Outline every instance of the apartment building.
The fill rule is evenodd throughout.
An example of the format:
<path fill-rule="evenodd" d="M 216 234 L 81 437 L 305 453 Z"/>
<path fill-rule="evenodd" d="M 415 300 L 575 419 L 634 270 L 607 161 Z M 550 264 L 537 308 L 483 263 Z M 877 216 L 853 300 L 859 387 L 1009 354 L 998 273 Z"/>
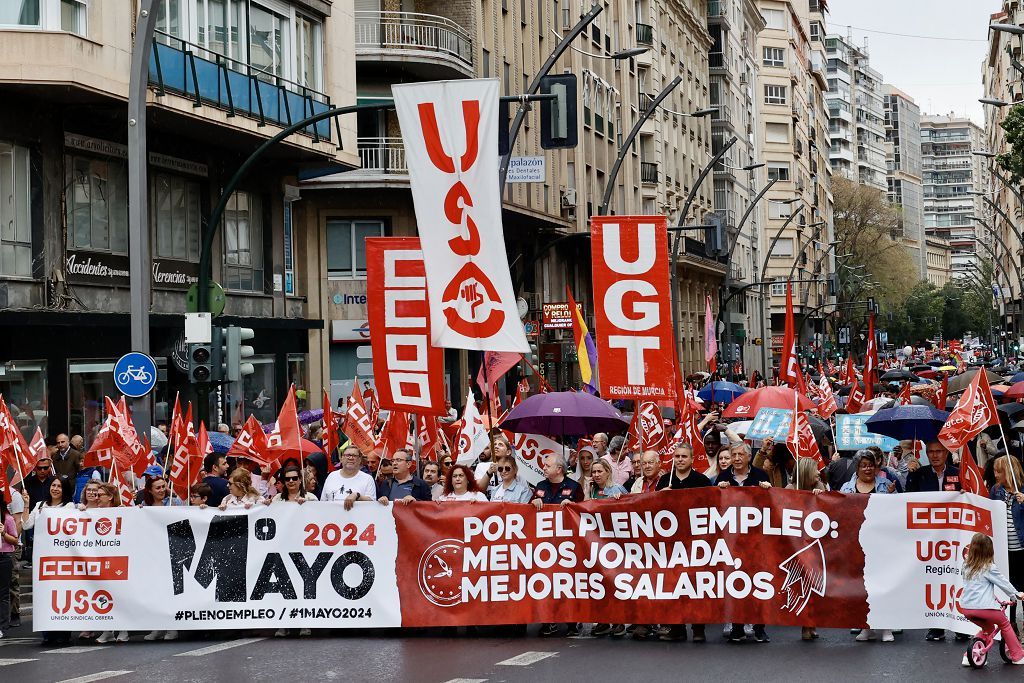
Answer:
<path fill-rule="evenodd" d="M 763 167 L 749 168 L 757 165 L 759 128 L 758 115 L 761 102 L 755 91 L 760 60 L 756 54 L 757 34 L 766 26 L 754 0 L 708 0 L 708 31 L 721 51 L 715 50 L 710 54 L 710 105 L 717 109 L 711 120 L 713 152 L 717 153 L 732 137 L 737 140 L 714 170 L 714 209 L 723 219 L 730 242 L 735 244 L 729 266 L 727 295 L 731 297 L 724 320 L 726 328 L 723 334 L 723 356 L 729 362 L 742 361 L 744 368 L 765 371 L 763 354 L 756 342 L 770 337 L 763 312 L 767 292 L 749 285 L 756 282 L 761 259 L 760 243 L 763 209 L 760 203 L 750 206 L 767 177 Z"/>
<path fill-rule="evenodd" d="M 941 238 L 926 236 L 925 241 L 927 270 L 925 277 L 928 283 L 938 288 L 944 287 L 951 280 L 950 251 L 948 242 Z"/>
<path fill-rule="evenodd" d="M 951 254 L 950 267 L 954 278 L 968 269 L 976 267 L 985 247 L 991 248 L 992 233 L 973 218 L 986 216 L 982 199 L 973 193 L 980 193 L 986 186 L 983 180 L 983 158 L 970 153 L 981 148 L 982 130 L 968 119 L 951 115 L 921 117 L 921 149 L 925 228 L 926 235 L 942 238 L 948 242 Z"/>
<path fill-rule="evenodd" d="M 577 80 L 579 144 L 574 150 L 541 150 L 538 111 L 528 112 L 512 152 L 513 157 L 542 157 L 544 180 L 531 183 L 510 179 L 505 189 L 503 219 L 513 283 L 525 312 L 524 325 L 549 383 L 563 389 L 579 384 L 570 330 L 543 326 L 543 305 L 565 302 L 567 284 L 593 327 L 590 269 L 589 218 L 597 213 L 620 147 L 654 96 L 679 75 L 682 80 L 640 128 L 613 183 L 609 214 L 666 214 L 673 223 L 699 223 L 715 208 L 711 178 L 698 189 L 688 215 L 682 217 L 683 202 L 712 151 L 712 123 L 707 118 L 690 116 L 709 105 L 708 56 L 713 44 L 708 29 L 706 0 L 639 0 L 634 3 L 602 2 L 602 11 L 555 64 L 550 74 L 573 73 Z M 589 8 L 591 3 L 496 0 L 404 1 L 357 0 L 355 18 L 355 84 L 358 103 L 389 102 L 393 83 L 479 77 L 499 78 L 504 95 L 523 94 L 552 51 Z M 313 197 L 320 208 L 314 226 L 322 232 L 320 307 L 331 332 L 321 351 L 331 362 L 323 380 L 336 396 L 369 371 L 364 349 L 370 334 L 366 327 L 365 268 L 360 242 L 367 235 L 417 235 L 400 131 L 393 110 L 358 118 L 358 147 L 361 169 L 304 180 L 303 197 Z M 685 374 L 702 369 L 704 295 L 716 295 L 726 269 L 724 258 L 707 252 L 701 233 L 682 232 L 677 285 L 680 304 L 680 360 Z M 444 359 L 454 405 L 461 404 L 479 359 L 462 351 L 447 351 Z M 649 49 L 639 56 L 616 58 L 621 52 L 641 46 Z"/>
<path fill-rule="evenodd" d="M 830 111 L 839 111 L 830 120 L 831 149 L 830 157 L 833 173 L 838 173 L 859 184 L 887 191 L 886 166 L 882 78 L 878 72 L 870 67 L 869 54 L 866 46 L 856 46 L 851 38 L 833 34 L 825 39 L 827 63 L 828 91 L 825 96 Z"/>
<path fill-rule="evenodd" d="M 999 103 L 986 105 L 982 148 L 975 151 L 991 156 L 976 156 L 977 165 L 983 170 L 981 209 L 987 222 L 996 232 L 999 239 L 993 239 L 981 248 L 981 258 L 994 261 L 996 280 L 1006 295 L 1003 322 L 1005 329 L 1015 331 L 1015 337 L 1024 326 L 1024 311 L 1022 283 L 1019 277 L 1020 253 L 1024 244 L 1019 231 L 1024 213 L 1024 206 L 1017 191 L 1008 182 L 1008 174 L 997 167 L 992 156 L 1009 150 L 1001 124 L 1011 106 L 1024 102 L 1024 86 L 1012 62 L 1022 60 L 1020 42 L 1013 36 L 1004 32 L 988 31 L 989 48 L 982 66 L 984 97 Z M 990 23 L 1024 23 L 1024 11 L 1017 0 L 1004 0 L 1000 11 L 990 16 Z"/>
<path fill-rule="evenodd" d="M 4 309 L 0 350 L 0 390 L 8 402 L 24 408 L 19 414 L 30 434 L 37 423 L 48 436 L 66 430 L 90 438 L 102 417 L 103 395 L 116 396 L 112 372 L 115 359 L 130 350 L 127 177 L 127 96 L 137 3 L 131 0 L 41 0 L 0 6 L 0 184 L 6 200 L 0 210 L 5 228 L 0 243 L 0 304 Z M 224 183 L 259 143 L 310 113 L 354 102 L 350 13 L 324 0 L 158 0 L 155 45 L 149 57 L 148 124 L 149 222 L 152 267 L 151 352 L 159 365 L 154 417 L 163 421 L 176 392 L 189 396 L 183 332 L 187 289 L 197 278 L 201 231 Z M 305 167 L 356 168 L 354 121 L 312 126 L 282 142 L 232 196 L 213 253 L 213 277 L 227 291 L 225 312 L 217 322 L 254 328 L 255 373 L 214 395 L 213 419 L 226 421 L 244 412 L 272 421 L 289 382 L 306 389 L 319 354 L 309 354 L 323 326 L 303 278 L 317 248 L 316 234 L 299 229 L 306 206 L 296 200 L 296 175 Z"/>
<path fill-rule="evenodd" d="M 884 107 L 887 195 L 888 201 L 899 210 L 899 231 L 898 238 L 917 267 L 920 280 L 928 279 L 928 248 L 925 244 L 921 154 L 920 109 L 912 98 L 892 85 L 885 84 L 883 102 Z"/>
<path fill-rule="evenodd" d="M 828 88 L 825 37 L 825 2 L 819 0 L 803 1 L 759 0 L 758 7 L 767 24 L 758 36 L 757 51 L 761 62 L 756 93 L 761 100 L 758 125 L 761 131 L 759 159 L 767 164 L 768 178 L 777 180 L 766 196 L 766 214 L 761 240 L 764 255 L 758 280 L 772 280 L 770 313 L 773 353 L 778 354 L 781 348 L 787 282 L 800 280 L 793 285 L 795 309 L 800 320 L 808 320 L 800 331 L 801 343 L 821 341 L 829 297 L 827 285 L 823 281 L 834 269 L 834 257 L 829 243 L 833 238 L 829 120 L 839 115 L 826 107 L 824 95 Z"/>

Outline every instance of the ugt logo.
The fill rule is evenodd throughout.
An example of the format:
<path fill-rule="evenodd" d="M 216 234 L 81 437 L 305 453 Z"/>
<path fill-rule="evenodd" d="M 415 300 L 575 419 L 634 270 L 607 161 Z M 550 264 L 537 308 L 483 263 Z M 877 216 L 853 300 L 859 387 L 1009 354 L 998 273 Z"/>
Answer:
<path fill-rule="evenodd" d="M 417 106 L 427 154 L 436 169 L 451 176 L 451 184 L 444 198 L 444 215 L 449 224 L 455 228 L 456 235 L 447 241 L 453 255 L 471 257 L 481 254 L 481 242 L 479 230 L 468 210 L 474 206 L 471 192 L 459 177 L 474 168 L 479 156 L 480 101 L 476 100 L 462 101 L 462 109 L 466 148 L 459 160 L 458 173 L 454 158 L 444 150 L 433 102 L 421 103 Z M 443 312 L 451 329 L 461 335 L 476 338 L 492 337 L 502 329 L 506 318 L 497 290 L 487 275 L 473 261 L 467 261 L 445 286 L 441 297 Z"/>

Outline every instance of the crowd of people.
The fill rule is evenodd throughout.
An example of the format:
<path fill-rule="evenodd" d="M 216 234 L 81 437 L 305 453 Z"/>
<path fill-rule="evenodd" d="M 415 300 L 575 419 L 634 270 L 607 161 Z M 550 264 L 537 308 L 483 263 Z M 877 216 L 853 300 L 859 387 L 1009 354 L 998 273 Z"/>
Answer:
<path fill-rule="evenodd" d="M 206 456 L 198 483 L 192 486 L 187 501 L 174 496 L 158 465 L 139 479 L 135 503 L 138 507 L 187 505 L 224 510 L 315 501 L 336 503 L 348 511 L 357 503 L 412 505 L 496 501 L 537 507 L 640 496 L 658 491 L 710 487 L 794 488 L 817 494 L 829 491 L 851 496 L 961 490 L 960 474 L 954 456 L 938 441 L 927 442 L 922 459 L 917 442 L 903 441 L 887 452 L 878 447 L 836 452 L 829 441 L 821 444 L 826 463 L 823 469 L 811 458 L 794 458 L 786 444 L 746 439 L 710 405 L 699 425 L 706 461 L 696 468 L 692 444 L 678 442 L 670 453 L 630 448 L 622 435 L 597 434 L 543 460 L 543 478 L 531 483 L 505 434 L 495 428 L 487 445 L 473 462 L 463 465 L 443 446 L 435 459 L 421 461 L 411 448 L 398 449 L 384 458 L 346 443 L 335 455 L 329 468 L 326 453 L 284 462 L 275 472 L 263 472 L 251 462 L 214 453 Z M 73 438 L 60 434 L 50 452 L 14 491 L 9 507 L 0 506 L 0 632 L 19 623 L 17 566 L 31 567 L 33 528 L 43 508 L 76 507 L 81 510 L 121 506 L 117 488 L 104 480 L 103 472 L 82 470 L 82 451 L 73 447 Z M 1004 452 L 995 452 L 986 458 L 980 453 L 993 498 L 1006 502 L 1011 585 L 1024 590 L 1024 494 L 1017 485 L 1024 482 L 1021 460 Z M 598 624 L 588 627 L 593 637 L 704 641 L 708 637 L 704 624 Z M 729 642 L 770 642 L 765 624 L 726 624 L 722 634 Z M 585 624 L 542 624 L 541 636 L 580 635 Z M 128 641 L 129 632 L 77 633 L 77 639 L 102 643 Z M 856 630 L 856 641 L 894 642 L 897 631 Z M 73 633 L 45 633 L 42 638 L 47 645 L 68 642 Z M 819 638 L 814 624 L 804 624 L 800 636 L 809 642 Z M 176 631 L 155 631 L 144 636 L 146 640 L 178 638 Z M 925 635 L 929 641 L 945 640 L 946 632 L 934 628 Z M 286 636 L 295 633 L 281 628 L 275 635 Z"/>

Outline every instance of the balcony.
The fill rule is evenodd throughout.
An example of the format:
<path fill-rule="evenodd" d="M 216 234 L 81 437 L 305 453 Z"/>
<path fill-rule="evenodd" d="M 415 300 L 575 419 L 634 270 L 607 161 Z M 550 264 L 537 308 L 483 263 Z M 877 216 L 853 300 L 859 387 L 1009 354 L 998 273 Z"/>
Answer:
<path fill-rule="evenodd" d="M 640 172 L 641 182 L 644 184 L 657 184 L 659 179 L 658 164 L 649 162 L 640 162 Z"/>
<path fill-rule="evenodd" d="M 638 45 L 652 46 L 654 42 L 653 35 L 653 27 L 648 24 L 636 23 L 636 41 Z"/>
<path fill-rule="evenodd" d="M 726 21 L 728 20 L 728 4 L 727 0 L 707 0 L 707 12 L 708 20 L 712 23 Z"/>
<path fill-rule="evenodd" d="M 727 68 L 727 64 L 724 52 L 709 52 L 708 59 L 709 70 L 713 73 L 723 73 Z"/>
<path fill-rule="evenodd" d="M 401 137 L 361 137 L 356 140 L 361 164 L 361 168 L 354 173 L 375 173 L 393 175 L 408 175 L 404 148 Z"/>
<path fill-rule="evenodd" d="M 729 105 L 725 104 L 713 104 L 711 106 L 716 108 L 711 116 L 711 121 L 713 126 L 718 125 L 733 126 L 731 111 Z"/>
<path fill-rule="evenodd" d="M 261 125 L 269 122 L 285 126 L 331 108 L 330 98 L 322 93 L 160 31 L 156 31 L 149 67 L 149 83 L 155 87 L 158 98 L 168 91 L 193 99 L 196 107 L 209 105 L 226 110 L 232 116 L 238 114 L 258 120 Z M 325 120 L 306 128 L 302 131 L 316 140 L 331 140 L 331 120 Z"/>
<path fill-rule="evenodd" d="M 386 66 L 398 65 L 417 77 L 428 79 L 462 78 L 475 76 L 473 65 L 474 48 L 472 39 L 468 32 L 455 22 L 445 17 L 411 12 L 379 12 L 357 11 L 355 30 L 356 57 L 358 62 Z"/>

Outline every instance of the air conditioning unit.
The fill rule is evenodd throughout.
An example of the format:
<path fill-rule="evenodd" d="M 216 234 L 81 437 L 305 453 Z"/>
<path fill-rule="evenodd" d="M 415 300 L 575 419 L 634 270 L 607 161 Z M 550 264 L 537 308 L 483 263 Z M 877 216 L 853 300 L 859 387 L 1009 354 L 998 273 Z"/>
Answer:
<path fill-rule="evenodd" d="M 564 190 L 561 194 L 560 204 L 563 209 L 568 209 L 575 208 L 577 204 L 576 192 L 575 188 L 571 188 Z"/>
<path fill-rule="evenodd" d="M 531 311 L 542 310 L 542 298 L 540 293 L 530 292 L 523 292 L 522 296 L 528 304 Z"/>

